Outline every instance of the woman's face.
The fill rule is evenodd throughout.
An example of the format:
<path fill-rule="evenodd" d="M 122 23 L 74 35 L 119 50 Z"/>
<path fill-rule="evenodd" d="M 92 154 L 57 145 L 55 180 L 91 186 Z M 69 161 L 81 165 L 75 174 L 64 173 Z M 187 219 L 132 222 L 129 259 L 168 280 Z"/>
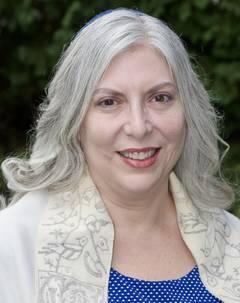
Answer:
<path fill-rule="evenodd" d="M 143 193 L 162 183 L 167 183 L 169 175 L 180 155 L 183 147 L 185 135 L 185 122 L 182 104 L 180 103 L 176 86 L 167 64 L 157 51 L 146 45 L 141 45 L 133 48 L 115 57 L 103 75 L 95 90 L 87 113 L 80 130 L 80 140 L 88 165 L 89 170 L 97 186 L 101 188 L 108 188 L 118 191 Z"/>

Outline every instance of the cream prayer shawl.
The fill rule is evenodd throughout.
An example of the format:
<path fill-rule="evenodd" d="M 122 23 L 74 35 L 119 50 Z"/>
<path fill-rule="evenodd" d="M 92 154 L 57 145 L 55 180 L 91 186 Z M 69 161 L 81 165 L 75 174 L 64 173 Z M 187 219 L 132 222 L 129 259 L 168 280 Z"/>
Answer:
<path fill-rule="evenodd" d="M 114 230 L 112 222 L 105 208 L 102 200 L 88 173 L 85 173 L 77 190 L 73 192 L 65 192 L 58 194 L 49 194 L 48 204 L 40 224 L 37 241 L 36 292 L 36 303 L 107 303 L 108 282 L 112 256 L 114 236 Z M 170 185 L 176 206 L 180 230 L 183 238 L 193 255 L 199 268 L 201 278 L 206 288 L 214 295 L 226 303 L 233 303 L 240 302 L 240 220 L 225 211 L 214 208 L 198 209 L 189 199 L 176 176 L 172 173 L 170 177 Z"/>

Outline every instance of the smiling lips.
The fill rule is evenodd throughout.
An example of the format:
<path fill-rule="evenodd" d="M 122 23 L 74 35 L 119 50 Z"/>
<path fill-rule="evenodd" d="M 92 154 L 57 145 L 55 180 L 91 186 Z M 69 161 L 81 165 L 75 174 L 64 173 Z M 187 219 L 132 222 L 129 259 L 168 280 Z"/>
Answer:
<path fill-rule="evenodd" d="M 159 153 L 160 148 L 156 148 L 151 147 L 147 148 L 135 149 L 129 149 L 121 151 L 118 152 L 118 153 L 123 161 L 130 166 L 136 168 L 145 168 L 150 166 L 153 165 L 156 160 Z"/>

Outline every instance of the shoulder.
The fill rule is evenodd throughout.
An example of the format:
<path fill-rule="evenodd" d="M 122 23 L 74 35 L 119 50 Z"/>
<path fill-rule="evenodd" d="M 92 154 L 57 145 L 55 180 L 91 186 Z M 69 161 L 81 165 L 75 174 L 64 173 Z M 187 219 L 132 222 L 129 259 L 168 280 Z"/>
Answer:
<path fill-rule="evenodd" d="M 223 211 L 223 217 L 226 224 L 230 225 L 232 229 L 239 233 L 239 239 L 240 237 L 240 219 L 229 212 L 224 210 Z"/>
<path fill-rule="evenodd" d="M 41 214 L 43 211 L 47 203 L 48 197 L 47 191 L 43 190 L 36 191 L 30 192 L 26 194 L 19 200 L 15 203 L 7 207 L 0 211 L 0 239 L 3 234 L 1 231 L 4 231 L 4 234 L 8 233 L 16 229 L 19 230 L 19 228 L 29 226 L 33 223 L 38 219 L 40 219 Z"/>
<path fill-rule="evenodd" d="M 25 244 L 26 240 L 30 240 L 35 237 L 37 230 L 38 224 L 44 209 L 47 204 L 48 196 L 47 191 L 42 190 L 40 191 L 36 191 L 30 192 L 25 195 L 19 200 L 16 203 L 11 205 L 0 211 L 0 248 L 1 246 L 0 255 L 1 257 L 5 249 L 4 248 L 8 250 L 11 246 L 13 248 L 19 245 L 18 248 L 19 248 Z"/>
<path fill-rule="evenodd" d="M 19 200 L 15 203 L 11 205 L 0 211 L 0 247 L 1 245 L 0 257 L 3 251 L 3 247 L 16 245 L 22 243 L 23 239 L 26 240 L 34 236 L 37 230 L 37 227 L 46 205 L 47 205 L 48 197 L 47 191 L 44 190 L 40 190 L 27 193 Z"/>
<path fill-rule="evenodd" d="M 31 302 L 33 295 L 32 291 L 28 291 L 35 288 L 34 286 L 35 251 L 36 247 L 35 243 L 38 229 L 38 225 L 46 205 L 47 205 L 48 195 L 46 191 L 36 191 L 25 194 L 18 202 L 0 211 L 0 295 L 0 301 L 8 303 L 19 302 Z M 10 284 L 6 282 L 11 280 Z"/>
<path fill-rule="evenodd" d="M 231 239 L 231 242 L 240 244 L 240 219 L 232 214 L 228 211 L 222 209 L 216 208 L 209 208 L 209 209 L 202 212 L 200 210 L 200 215 L 206 224 L 208 230 L 215 230 L 215 232 L 220 233 L 223 238 L 227 239 Z"/>

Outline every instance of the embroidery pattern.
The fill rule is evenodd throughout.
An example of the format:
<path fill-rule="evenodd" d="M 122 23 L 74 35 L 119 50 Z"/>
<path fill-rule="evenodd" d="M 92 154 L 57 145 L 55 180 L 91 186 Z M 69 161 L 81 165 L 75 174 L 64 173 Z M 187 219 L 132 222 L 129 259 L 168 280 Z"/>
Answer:
<path fill-rule="evenodd" d="M 38 285 L 39 291 L 37 303 L 59 303 L 104 302 L 104 293 L 110 268 L 111 257 L 113 241 L 113 228 L 112 223 L 106 211 L 102 201 L 95 187 L 90 185 L 88 181 L 80 185 L 79 191 L 73 192 L 67 192 L 60 194 L 51 195 L 44 218 L 40 226 L 40 244 L 38 252 Z"/>
<path fill-rule="evenodd" d="M 105 207 L 96 188 L 89 177 L 83 179 L 77 192 L 66 192 L 59 194 L 51 194 L 45 214 L 39 228 L 39 234 L 37 258 L 38 262 L 37 275 L 37 303 L 106 303 L 106 297 L 110 267 L 111 266 L 114 232 L 111 220 L 106 212 Z M 216 209 L 201 209 L 194 206 L 187 196 L 177 178 L 172 174 L 170 178 L 172 191 L 177 210 L 180 229 L 184 240 L 197 262 L 202 280 L 210 292 L 217 294 L 228 303 L 240 302 L 240 236 L 230 223 L 227 212 Z"/>
<path fill-rule="evenodd" d="M 218 293 L 229 302 L 240 302 L 240 236 L 231 226 L 227 217 L 227 213 L 223 210 L 213 208 L 203 209 L 192 205 L 192 203 L 184 192 L 181 186 L 177 180 L 178 186 L 174 186 L 173 193 L 178 211 L 179 225 L 184 239 L 190 248 L 198 264 L 202 279 L 208 289 Z"/>

